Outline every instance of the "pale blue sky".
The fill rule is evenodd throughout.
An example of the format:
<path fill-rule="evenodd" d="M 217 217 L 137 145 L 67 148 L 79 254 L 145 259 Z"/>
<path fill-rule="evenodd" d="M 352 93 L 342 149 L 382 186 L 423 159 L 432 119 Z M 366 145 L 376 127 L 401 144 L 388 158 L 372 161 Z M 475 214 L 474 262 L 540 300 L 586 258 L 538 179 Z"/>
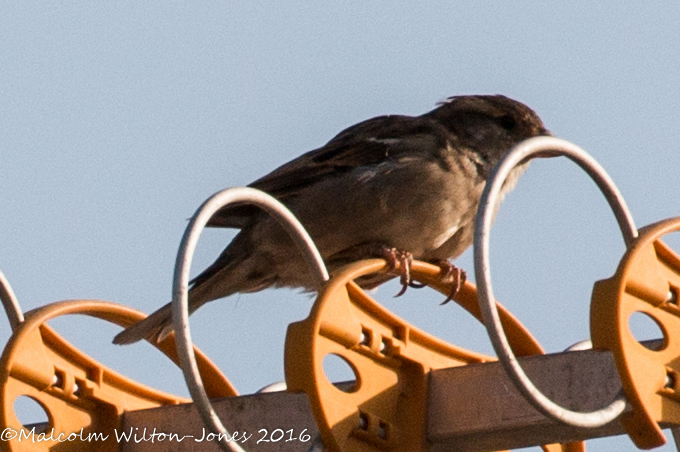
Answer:
<path fill-rule="evenodd" d="M 320 146 L 343 128 L 364 119 L 386 113 L 421 114 L 453 94 L 502 93 L 531 105 L 555 134 L 585 148 L 607 169 L 623 193 L 639 226 L 678 214 L 680 117 L 680 8 L 659 2 L 573 2 L 561 5 L 527 1 L 471 5 L 460 2 L 318 2 L 312 5 L 292 2 L 69 2 L 7 1 L 0 8 L 0 142 L 2 147 L 0 267 L 11 283 L 25 311 L 62 298 L 95 298 L 119 302 L 149 312 L 169 301 L 174 260 L 186 221 L 205 198 L 222 188 L 246 184 L 301 153 Z M 558 351 L 588 336 L 588 305 L 593 282 L 612 274 L 624 249 L 612 215 L 593 184 L 573 164 L 563 159 L 534 163 L 502 208 L 492 236 L 495 294 L 553 351 Z M 290 290 L 267 291 L 211 303 L 192 317 L 192 336 L 244 394 L 283 377 L 282 350 L 287 323 L 305 317 L 310 298 Z M 161 389 L 186 394 L 182 374 L 146 344 L 123 348 L 107 345 L 119 328 L 81 317 L 53 322 L 61 333 L 108 366 Z M 452 305 L 439 307 L 440 295 L 416 290 L 395 301 L 396 285 L 381 289 L 377 296 L 400 315 L 446 340 L 486 353 L 491 350 L 483 330 Z M 231 233 L 209 231 L 200 242 L 194 273 L 205 267 L 227 244 Z M 589 442 L 590 451 L 636 450 L 626 438 Z M 469 251 L 457 263 L 473 275 Z M 9 338 L 9 324 L 0 322 L 0 344 Z"/>

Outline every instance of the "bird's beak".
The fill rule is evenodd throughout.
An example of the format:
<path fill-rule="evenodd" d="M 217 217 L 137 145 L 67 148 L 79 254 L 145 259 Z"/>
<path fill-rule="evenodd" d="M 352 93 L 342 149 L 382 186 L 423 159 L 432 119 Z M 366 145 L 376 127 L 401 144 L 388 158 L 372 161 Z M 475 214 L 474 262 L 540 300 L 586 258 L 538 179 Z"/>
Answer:
<path fill-rule="evenodd" d="M 555 151 L 547 150 L 545 150 L 533 155 L 533 157 L 538 158 L 549 158 L 561 156 L 561 154 Z"/>
<path fill-rule="evenodd" d="M 534 157 L 541 158 L 548 158 L 560 156 L 561 154 L 557 153 L 557 152 L 549 150 L 546 150 L 534 155 Z M 542 128 L 540 132 L 539 136 L 546 136 L 553 137 L 554 135 L 548 130 L 544 128 Z"/>
<path fill-rule="evenodd" d="M 549 150 L 544 150 L 523 159 L 520 164 L 524 164 L 536 158 L 546 158 L 557 157 L 561 155 L 555 151 Z M 541 128 L 536 136 L 555 136 L 551 132 L 544 128 Z"/>

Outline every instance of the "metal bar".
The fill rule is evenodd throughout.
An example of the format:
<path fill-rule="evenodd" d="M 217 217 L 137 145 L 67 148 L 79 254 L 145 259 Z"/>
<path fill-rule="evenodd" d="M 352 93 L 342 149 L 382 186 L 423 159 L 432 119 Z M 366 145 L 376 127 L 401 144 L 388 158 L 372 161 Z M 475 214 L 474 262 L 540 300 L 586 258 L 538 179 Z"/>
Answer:
<path fill-rule="evenodd" d="M 573 427 L 551 419 L 532 407 L 509 380 L 500 363 L 494 362 L 433 371 L 430 377 L 427 428 L 432 451 L 489 451 L 625 434 L 617 420 L 598 428 Z M 259 394 L 213 401 L 213 405 L 221 418 L 235 430 L 254 435 L 241 445 L 249 451 L 307 451 L 317 434 L 317 429 L 305 394 L 279 392 Z M 610 400 L 622 390 L 611 352 L 587 350 L 522 358 L 518 358 L 536 385 L 557 402 L 576 410 L 591 410 Z M 204 427 L 195 408 L 189 404 L 124 413 L 123 430 L 136 432 L 141 439 L 145 427 L 148 440 L 124 442 L 121 446 L 121 452 L 184 451 L 219 451 L 217 443 L 195 442 L 204 435 Z M 148 439 L 154 430 L 161 432 L 195 436 L 181 441 L 153 443 Z M 277 428 L 284 432 L 284 438 L 276 442 L 271 442 L 271 435 Z M 304 428 L 311 438 L 306 442 L 298 440 Z M 264 434 L 270 442 L 257 442 Z M 289 440 L 291 429 L 293 440 Z"/>
<path fill-rule="evenodd" d="M 432 451 L 473 451 L 511 449 L 550 443 L 579 441 L 599 437 L 618 435 L 625 433 L 616 420 L 597 428 L 575 427 L 553 419 L 537 410 L 521 395 L 499 362 L 471 365 L 458 368 L 438 370 L 431 373 L 428 406 L 428 437 L 433 444 Z M 579 411 L 590 411 L 607 404 L 621 391 L 621 385 L 611 352 L 587 350 L 519 358 L 522 367 L 538 388 L 557 403 Z"/>

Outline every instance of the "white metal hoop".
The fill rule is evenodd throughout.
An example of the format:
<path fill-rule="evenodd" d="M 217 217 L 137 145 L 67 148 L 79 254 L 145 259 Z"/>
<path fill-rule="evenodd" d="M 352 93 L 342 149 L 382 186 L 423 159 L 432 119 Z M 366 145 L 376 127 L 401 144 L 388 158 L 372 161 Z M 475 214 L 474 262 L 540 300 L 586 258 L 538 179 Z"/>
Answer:
<path fill-rule="evenodd" d="M 328 273 L 321 256 L 311 238 L 293 214 L 281 203 L 266 193 L 247 187 L 237 187 L 224 190 L 215 194 L 202 204 L 191 219 L 182 238 L 176 262 L 173 283 L 172 314 L 176 345 L 182 370 L 189 390 L 204 423 L 214 433 L 220 436 L 219 443 L 223 450 L 231 452 L 243 452 L 243 449 L 234 442 L 228 441 L 231 437 L 214 410 L 209 400 L 197 367 L 190 331 L 188 317 L 188 288 L 190 267 L 199 236 L 214 213 L 223 207 L 232 204 L 252 204 L 261 208 L 274 217 L 292 237 L 312 270 L 318 287 L 328 280 Z"/>
<path fill-rule="evenodd" d="M 12 330 L 16 329 L 18 325 L 24 321 L 24 316 L 17 299 L 8 281 L 2 272 L 0 270 L 0 296 Z"/>
<path fill-rule="evenodd" d="M 511 170 L 520 163 L 546 152 L 566 156 L 580 166 L 594 181 L 603 193 L 614 213 L 627 246 L 637 237 L 637 229 L 623 197 L 604 169 L 587 153 L 577 146 L 567 141 L 552 137 L 535 137 L 524 141 L 513 147 L 492 172 L 483 192 L 476 218 L 474 241 L 474 262 L 480 307 L 486 328 L 494 348 L 503 367 L 517 388 L 534 407 L 543 413 L 566 424 L 581 427 L 599 427 L 612 421 L 622 413 L 626 406 L 625 397 L 620 395 L 606 407 L 592 412 L 577 412 L 569 410 L 555 403 L 538 390 L 521 368 L 509 344 L 502 327 L 496 306 L 491 284 L 491 274 L 489 262 L 489 237 L 494 212 L 499 202 L 499 193 Z"/>

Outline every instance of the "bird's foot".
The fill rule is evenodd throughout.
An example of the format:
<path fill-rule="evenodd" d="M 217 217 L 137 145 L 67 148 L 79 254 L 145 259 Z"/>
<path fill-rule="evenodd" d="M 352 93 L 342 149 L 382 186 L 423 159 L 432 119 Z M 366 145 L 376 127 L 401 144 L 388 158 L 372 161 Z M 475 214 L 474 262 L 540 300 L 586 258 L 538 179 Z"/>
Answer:
<path fill-rule="evenodd" d="M 413 259 L 412 253 L 394 248 L 380 242 L 371 242 L 357 245 L 356 245 L 333 255 L 330 260 L 337 262 L 351 262 L 367 258 L 377 258 L 386 259 L 388 266 L 388 272 L 393 274 L 399 276 L 402 287 L 396 297 L 403 295 L 409 287 L 417 287 L 416 283 L 413 282 L 411 276 L 411 267 Z"/>
<path fill-rule="evenodd" d="M 413 282 L 411 278 L 411 269 L 413 258 L 412 254 L 409 252 L 397 250 L 396 248 L 383 247 L 379 252 L 379 257 L 384 258 L 388 263 L 390 272 L 395 272 L 400 275 L 400 281 L 402 288 L 394 297 L 398 297 L 404 294 L 408 288 Z M 399 270 L 397 270 L 397 264 L 399 264 Z"/>
<path fill-rule="evenodd" d="M 467 278 L 466 272 L 445 259 L 436 259 L 434 260 L 429 260 L 428 262 L 438 266 L 441 268 L 440 277 L 443 282 L 449 282 L 453 283 L 452 288 L 446 299 L 440 305 L 448 304 L 460 290 L 464 283 L 466 282 Z M 427 285 L 411 281 L 408 287 L 417 288 L 422 288 Z"/>
<path fill-rule="evenodd" d="M 442 281 L 452 283 L 452 287 L 450 292 L 445 300 L 440 304 L 442 305 L 446 304 L 452 300 L 467 280 L 467 275 L 465 271 L 454 265 L 447 260 L 443 259 L 432 262 L 440 267 Z"/>

